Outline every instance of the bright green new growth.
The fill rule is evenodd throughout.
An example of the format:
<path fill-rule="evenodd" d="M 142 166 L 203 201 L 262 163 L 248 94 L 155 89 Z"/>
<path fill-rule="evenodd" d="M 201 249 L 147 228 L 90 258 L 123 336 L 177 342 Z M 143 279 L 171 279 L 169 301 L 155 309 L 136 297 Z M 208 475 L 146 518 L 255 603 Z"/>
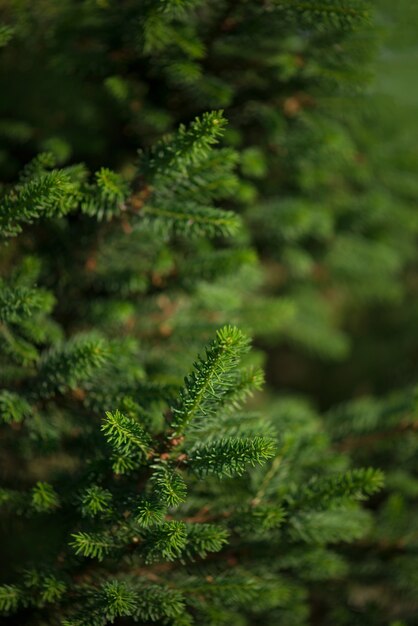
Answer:
<path fill-rule="evenodd" d="M 166 507 L 160 502 L 158 498 L 152 499 L 148 499 L 142 498 L 139 502 L 138 506 L 135 512 L 136 520 L 140 527 L 147 528 L 156 524 L 160 524 L 164 519 L 166 512 Z"/>
<path fill-rule="evenodd" d="M 103 598 L 106 605 L 106 618 L 112 623 L 116 617 L 133 615 L 132 614 L 135 608 L 135 593 L 125 584 L 122 582 L 114 581 L 105 584 L 103 587 Z"/>
<path fill-rule="evenodd" d="M 248 440 L 234 438 L 224 439 L 200 446 L 191 452 L 189 461 L 191 469 L 199 475 L 214 474 L 220 477 L 227 476 L 242 475 L 248 466 L 254 466 L 263 463 L 274 456 L 275 448 L 275 442 L 267 438 L 258 437 Z"/>
<path fill-rule="evenodd" d="M 114 459 L 113 467 L 116 473 L 124 473 L 133 469 L 144 461 L 150 453 L 151 440 L 149 436 L 139 424 L 133 420 L 126 417 L 117 410 L 114 413 L 108 412 L 102 426 L 102 430 L 108 442 L 113 449 Z"/>
<path fill-rule="evenodd" d="M 80 497 L 82 515 L 86 517 L 95 517 L 95 516 L 108 513 L 111 509 L 112 496 L 111 492 L 97 485 L 94 485 L 84 490 Z"/>
<path fill-rule="evenodd" d="M 222 111 L 203 114 L 202 118 L 196 118 L 187 129 L 183 124 L 173 137 L 166 137 L 155 145 L 148 153 L 140 154 L 139 165 L 140 170 L 150 182 L 159 175 L 174 177 L 180 173 L 185 175 L 189 166 L 198 164 L 207 159 L 211 146 L 217 143 L 223 132 L 227 122 L 223 117 Z"/>
<path fill-rule="evenodd" d="M 219 196 L 218 187 L 223 186 L 222 194 L 228 196 L 237 182 L 230 171 L 236 160 L 233 155 L 224 150 L 218 155 L 213 155 L 213 146 L 223 134 L 226 123 L 220 112 L 205 113 L 201 118 L 197 118 L 186 128 L 183 124 L 174 135 L 168 136 L 159 142 L 148 151 L 140 154 L 138 168 L 151 194 L 150 199 L 139 206 L 140 213 L 160 234 L 173 233 L 177 235 L 200 236 L 230 236 L 236 233 L 240 226 L 240 220 L 234 212 L 219 209 L 202 202 L 202 196 L 207 195 L 208 199 Z M 213 181 L 213 160 L 221 155 L 225 157 Z M 132 206 L 135 210 L 136 200 L 134 195 Z"/>
<path fill-rule="evenodd" d="M 57 170 L 39 175 L 35 178 L 19 185 L 12 191 L 0 198 L 1 211 L 0 216 L 0 232 L 5 237 L 15 236 L 22 232 L 22 224 L 30 224 L 35 220 L 43 217 L 62 216 L 72 210 L 77 203 L 77 187 L 71 180 L 66 173 Z"/>
<path fill-rule="evenodd" d="M 248 340 L 238 328 L 226 327 L 218 332 L 216 340 L 207 348 L 205 358 L 200 357 L 194 365 L 194 370 L 185 380 L 184 388 L 180 392 L 178 400 L 172 410 L 172 419 L 171 426 L 174 431 L 173 437 L 182 436 L 189 426 L 198 428 L 205 424 L 214 414 L 221 403 L 224 396 L 232 391 L 236 382 L 235 375 L 239 364 L 244 354 L 248 351 L 249 345 Z"/>
<path fill-rule="evenodd" d="M 53 510 L 59 506 L 59 499 L 53 487 L 47 483 L 38 481 L 32 491 L 32 505 L 35 511 L 39 512 L 43 512 Z"/>
<path fill-rule="evenodd" d="M 84 557 L 99 559 L 99 561 L 103 560 L 104 556 L 110 552 L 114 544 L 111 538 L 98 534 L 83 532 L 79 532 L 72 535 L 73 539 L 70 545 L 73 549 L 76 555 L 80 555 Z"/>
<path fill-rule="evenodd" d="M 165 464 L 163 465 L 155 465 L 151 480 L 154 485 L 154 490 L 160 501 L 169 507 L 173 507 L 177 506 L 186 499 L 187 491 L 186 483 L 180 474 Z"/>

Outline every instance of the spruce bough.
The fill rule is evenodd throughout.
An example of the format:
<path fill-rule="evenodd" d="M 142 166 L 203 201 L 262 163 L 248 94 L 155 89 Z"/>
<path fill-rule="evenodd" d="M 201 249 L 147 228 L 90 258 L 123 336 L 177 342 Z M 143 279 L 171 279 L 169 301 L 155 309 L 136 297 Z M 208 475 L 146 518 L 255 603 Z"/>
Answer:
<path fill-rule="evenodd" d="M 127 624 L 274 626 L 416 625 L 416 425 L 414 392 L 346 404 L 321 416 L 292 390 L 309 389 L 316 403 L 327 407 L 340 397 L 340 389 L 317 359 L 344 359 L 355 336 L 367 337 L 367 368 L 356 353 L 344 372 L 343 397 L 385 379 L 393 386 L 393 363 L 416 379 L 415 349 L 416 148 L 400 129 L 392 107 L 363 91 L 376 32 L 368 0 L 143 0 L 43 3 L 4 1 L 0 10 L 0 173 L 0 435 L 1 439 L 0 546 L 6 566 L 0 574 L 1 623 L 23 626 Z M 262 365 L 267 354 L 269 388 L 246 408 L 245 403 L 263 384 Z M 380 360 L 383 333 L 387 323 L 397 341 Z M 248 336 L 254 336 L 256 349 L 249 352 Z M 409 341 L 397 340 L 402 329 Z M 388 474 L 383 489 L 382 465 Z"/>
<path fill-rule="evenodd" d="M 55 484 L 39 481 L 29 492 L 2 490 L 2 501 L 12 515 L 23 515 L 31 521 L 44 517 L 57 525 L 64 514 L 66 529 L 54 555 L 50 554 L 47 562 L 24 571 L 17 583 L 0 586 L 0 608 L 5 616 L 32 608 L 35 619 L 68 625 L 106 625 L 123 616 L 139 623 L 161 620 L 165 623 L 192 624 L 194 618 L 209 621 L 213 606 L 235 619 L 255 594 L 269 593 L 269 607 L 283 607 L 294 583 L 281 575 L 259 571 L 247 548 L 264 551 L 263 542 L 284 542 L 290 554 L 302 540 L 320 545 L 361 535 L 364 518 L 354 503 L 380 487 L 381 478 L 377 471 L 346 473 L 300 486 L 298 495 L 292 495 L 293 488 L 265 493 L 277 470 L 268 465 L 272 458 L 280 458 L 281 443 L 273 433 L 254 436 L 252 421 L 246 433 L 245 414 L 232 391 L 249 345 L 246 336 L 235 327 L 224 327 L 196 362 L 171 408 L 167 408 L 164 426 L 157 428 L 134 413 L 107 412 L 102 421 L 100 438 L 90 423 L 84 436 L 91 442 L 88 455 L 79 463 L 76 471 L 56 479 Z M 239 436 L 231 436 L 219 417 L 228 415 L 228 424 L 241 421 Z M 249 478 L 249 469 L 267 464 L 267 468 Z M 42 376 L 54 378 L 56 373 L 44 368 Z M 96 350 L 90 353 L 91 365 L 95 364 Z M 58 352 L 64 364 L 68 353 Z M 65 393 L 69 386 L 57 389 L 57 393 Z M 85 368 L 89 359 L 82 359 Z"/>

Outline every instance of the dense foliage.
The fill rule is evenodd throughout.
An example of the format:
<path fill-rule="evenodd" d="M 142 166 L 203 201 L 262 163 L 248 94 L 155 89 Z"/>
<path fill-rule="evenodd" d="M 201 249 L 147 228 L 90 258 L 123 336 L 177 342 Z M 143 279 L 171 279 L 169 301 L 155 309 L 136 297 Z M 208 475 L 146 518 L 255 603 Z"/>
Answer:
<path fill-rule="evenodd" d="M 0 394 L 1 474 L 0 505 L 1 551 L 0 610 L 4 624 L 82 626 L 129 624 L 272 626 L 416 625 L 417 621 L 416 581 L 418 512 L 415 312 L 418 308 L 416 272 L 416 152 L 409 129 L 392 113 L 390 95 L 371 77 L 381 55 L 400 46 L 396 34 L 382 42 L 391 6 L 378 11 L 364 0 L 113 0 L 5 1 L 0 6 L 0 173 Z M 399 117 L 412 118 L 408 101 Z M 264 365 L 269 380 L 262 394 Z"/>

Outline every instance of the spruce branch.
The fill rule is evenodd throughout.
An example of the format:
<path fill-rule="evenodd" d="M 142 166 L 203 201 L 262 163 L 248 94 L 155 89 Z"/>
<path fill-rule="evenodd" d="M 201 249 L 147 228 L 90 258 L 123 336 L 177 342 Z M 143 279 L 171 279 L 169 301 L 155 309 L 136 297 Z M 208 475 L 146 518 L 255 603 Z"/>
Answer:
<path fill-rule="evenodd" d="M 166 508 L 158 498 L 146 498 L 144 497 L 140 499 L 135 512 L 135 519 L 139 526 L 143 528 L 148 528 L 152 526 L 161 524 L 163 522 L 166 512 Z"/>
<path fill-rule="evenodd" d="M 39 353 L 37 348 L 32 343 L 16 333 L 12 332 L 12 329 L 5 324 L 0 324 L 0 344 L 5 355 L 7 355 L 14 363 L 25 366 L 34 364 L 39 358 Z"/>
<path fill-rule="evenodd" d="M 187 527 L 183 522 L 175 521 L 166 521 L 160 525 L 147 531 L 145 538 L 146 562 L 151 563 L 159 560 L 172 561 L 180 557 L 187 544 Z"/>
<path fill-rule="evenodd" d="M 136 608 L 137 600 L 137 594 L 126 582 L 114 580 L 104 583 L 101 590 L 101 595 L 104 605 L 105 618 L 112 624 L 117 617 L 132 616 Z"/>
<path fill-rule="evenodd" d="M 230 605 L 254 607 L 259 599 L 264 597 L 271 598 L 274 593 L 279 599 L 279 606 L 290 596 L 291 590 L 287 581 L 277 576 L 258 576 L 239 567 L 234 567 L 230 572 L 211 574 L 205 577 L 191 576 L 187 577 L 185 581 L 179 584 L 179 589 L 184 593 L 191 594 L 196 603 L 203 602 L 203 606 L 221 603 Z"/>
<path fill-rule="evenodd" d="M 24 599 L 24 595 L 22 590 L 16 585 L 0 585 L 0 612 L 5 613 L 15 612 Z"/>
<path fill-rule="evenodd" d="M 174 619 L 184 615 L 185 603 L 184 598 L 179 590 L 163 585 L 141 585 L 138 590 L 137 600 L 135 612 L 135 616 L 138 620 L 146 622 L 150 621 L 155 622 L 159 620 L 169 618 Z"/>
<path fill-rule="evenodd" d="M 266 437 L 256 437 L 251 439 L 239 438 L 226 438 L 196 447 L 190 454 L 188 460 L 188 467 L 199 476 L 204 476 L 208 474 L 214 474 L 221 478 L 225 476 L 229 477 L 242 475 L 249 466 L 253 467 L 257 465 L 261 465 L 274 456 L 274 452 L 276 447 L 275 441 Z"/>
<path fill-rule="evenodd" d="M 25 589 L 29 591 L 31 595 L 31 603 L 36 606 L 41 608 L 48 604 L 51 604 L 59 601 L 62 597 L 67 589 L 67 586 L 65 582 L 50 572 L 32 568 L 25 571 L 23 580 Z"/>
<path fill-rule="evenodd" d="M 196 554 L 201 558 L 206 558 L 207 554 L 210 553 L 219 552 L 228 540 L 229 534 L 227 530 L 218 525 L 206 523 L 199 523 L 197 524 L 187 524 L 187 530 L 188 540 L 187 547 L 185 551 L 187 555 L 192 559 Z"/>
<path fill-rule="evenodd" d="M 312 511 L 302 512 L 289 518 L 289 536 L 298 541 L 302 541 L 308 544 L 317 544 L 322 545 L 335 543 L 343 541 L 348 542 L 361 538 L 366 534 L 370 527 L 371 519 L 366 511 L 359 509 L 353 509 L 349 511 L 345 508 L 329 511 Z"/>
<path fill-rule="evenodd" d="M 102 533 L 103 534 L 87 532 L 78 532 L 72 534 L 72 540 L 69 545 L 72 547 L 76 555 L 80 555 L 85 557 L 92 558 L 102 561 L 107 554 L 114 548 L 115 544 L 113 540 L 109 535 Z"/>
<path fill-rule="evenodd" d="M 81 510 L 83 517 L 95 517 L 107 513 L 111 510 L 112 496 L 110 491 L 97 485 L 93 485 L 86 488 L 80 495 Z"/>
<path fill-rule="evenodd" d="M 226 123 L 222 111 L 211 111 L 203 114 L 201 118 L 196 118 L 188 127 L 181 125 L 176 133 L 172 136 L 165 137 L 148 151 L 139 154 L 139 170 L 147 181 L 153 181 L 156 176 L 177 170 L 183 172 L 188 166 L 206 158 L 212 145 L 217 143 L 224 130 Z"/>
<path fill-rule="evenodd" d="M 102 425 L 102 430 L 108 442 L 117 449 L 129 450 L 133 448 L 141 451 L 144 456 L 148 455 L 150 448 L 151 440 L 142 427 L 132 419 L 128 418 L 116 410 L 114 413 L 110 412 L 106 412 L 106 416 Z"/>
<path fill-rule="evenodd" d="M 194 371 L 185 378 L 185 384 L 179 395 L 178 400 L 172 409 L 172 421 L 171 426 L 174 432 L 173 437 L 182 436 L 190 425 L 199 426 L 199 422 L 206 420 L 213 416 L 218 408 L 222 403 L 222 397 L 230 391 L 235 381 L 235 372 L 242 357 L 249 348 L 249 342 L 246 336 L 236 328 L 228 326 L 218 331 L 215 341 L 206 350 L 206 358 L 199 357 L 198 361 L 194 364 Z"/>
<path fill-rule="evenodd" d="M 152 452 L 151 446 L 152 442 L 150 437 L 139 423 L 133 419 L 126 416 L 118 410 L 114 412 L 107 412 L 101 428 L 107 441 L 112 448 L 114 453 L 114 457 L 113 465 L 114 471 L 118 474 L 126 473 L 134 469 L 145 461 Z"/>
<path fill-rule="evenodd" d="M 162 206 L 155 206 L 151 204 L 146 204 L 141 208 L 142 223 L 151 226 L 158 234 L 166 236 L 174 234 L 195 237 L 229 237 L 237 233 L 241 225 L 240 217 L 231 211 L 184 202 L 180 200 L 175 204 Z"/>
<path fill-rule="evenodd" d="M 235 172 L 239 159 L 238 155 L 232 148 L 218 148 L 211 150 L 203 160 L 189 165 L 186 171 L 168 170 L 164 173 L 163 180 L 159 179 L 158 187 L 154 190 L 160 199 L 175 197 L 178 203 L 190 201 L 201 204 L 203 198 L 212 200 L 226 198 L 236 193 L 239 187 L 239 182 Z"/>
<path fill-rule="evenodd" d="M 95 175 L 95 180 L 94 184 L 84 186 L 83 191 L 83 197 L 80 204 L 82 213 L 96 217 L 99 220 L 109 220 L 122 214 L 126 209 L 129 193 L 129 187 L 127 183 L 120 174 L 114 172 L 107 168 L 101 168 Z"/>
<path fill-rule="evenodd" d="M 0 421 L 10 424 L 11 423 L 20 423 L 27 417 L 31 415 L 32 411 L 31 407 L 25 398 L 18 394 L 7 390 L 2 390 L 0 393 Z"/>
<path fill-rule="evenodd" d="M 85 383 L 105 362 L 110 355 L 107 343 L 100 337 L 85 335 L 81 335 L 73 338 L 66 343 L 51 350 L 44 355 L 40 363 L 37 381 L 37 391 L 42 395 L 47 397 L 52 395 L 56 392 L 64 392 L 69 388 L 74 390 L 81 382 Z"/>
<path fill-rule="evenodd" d="M 181 475 L 176 471 L 165 463 L 163 463 L 153 466 L 153 473 L 151 478 L 153 485 L 153 489 L 155 497 L 167 506 L 170 507 L 174 507 L 185 501 L 187 493 L 187 487 Z"/>
<path fill-rule="evenodd" d="M 254 393 L 262 388 L 264 383 L 264 371 L 260 368 L 249 368 L 237 372 L 235 384 L 231 388 L 222 398 L 222 405 L 235 410 L 240 408 Z"/>
<path fill-rule="evenodd" d="M 333 504 L 339 504 L 340 502 L 365 500 L 369 496 L 381 490 L 384 483 L 384 476 L 382 471 L 372 468 L 361 468 L 352 470 L 339 474 L 322 478 L 313 478 L 296 496 L 296 502 L 301 506 L 316 508 L 331 508 Z"/>
<path fill-rule="evenodd" d="M 4 24 L 0 24 L 0 48 L 1 48 L 7 45 L 8 43 L 13 37 L 15 33 L 15 29 L 11 26 Z"/>
<path fill-rule="evenodd" d="M 30 318 L 39 312 L 48 313 L 52 310 L 53 305 L 55 301 L 51 293 L 45 290 L 37 288 L 31 288 L 24 286 L 13 287 L 4 285 L 0 280 L 0 320 L 7 323 L 16 324 L 20 323 Z"/>
<path fill-rule="evenodd" d="M 75 208 L 79 199 L 79 191 L 77 186 L 66 172 L 58 170 L 40 174 L 35 178 L 24 183 L 0 198 L 0 234 L 5 237 L 15 236 L 21 232 L 24 224 L 30 224 L 36 219 L 43 217 L 63 216 Z"/>
<path fill-rule="evenodd" d="M 53 487 L 49 484 L 45 482 L 38 481 L 35 486 L 32 490 L 31 501 L 32 506 L 36 512 L 47 512 L 51 511 L 55 509 L 59 506 L 59 500 L 58 496 Z"/>
<path fill-rule="evenodd" d="M 368 4 L 362 0 L 272 0 L 271 6 L 277 11 L 281 12 L 287 17 L 292 17 L 297 18 L 311 27 L 315 27 L 319 29 L 323 29 L 327 27 L 336 28 L 347 28 L 351 29 L 357 25 L 370 20 L 371 12 Z"/>
<path fill-rule="evenodd" d="M 258 503 L 253 500 L 250 506 L 245 508 L 239 509 L 231 518 L 231 522 L 235 530 L 245 535 L 249 532 L 258 534 L 262 534 L 274 529 L 279 528 L 287 518 L 287 512 L 284 507 L 280 505 L 276 502 L 272 503 Z"/>

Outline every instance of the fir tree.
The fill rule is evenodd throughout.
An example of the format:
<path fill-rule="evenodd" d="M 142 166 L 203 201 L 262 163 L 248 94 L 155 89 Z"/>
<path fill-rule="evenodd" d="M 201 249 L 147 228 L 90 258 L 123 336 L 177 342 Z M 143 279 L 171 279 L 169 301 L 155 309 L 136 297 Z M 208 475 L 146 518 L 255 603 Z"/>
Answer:
<path fill-rule="evenodd" d="M 414 354 L 416 197 L 415 156 L 367 89 L 378 38 L 377 17 L 367 0 L 244 1 L 168 0 L 24 2 L 0 6 L 0 137 L 0 317 L 1 545 L 6 565 L 0 577 L 0 611 L 4 624 L 82 626 L 116 624 L 230 625 L 415 624 L 417 610 L 414 596 L 416 479 L 415 391 L 405 390 L 390 398 L 348 401 L 328 410 L 341 396 L 340 373 L 344 371 L 344 400 L 362 383 L 379 392 L 391 375 L 388 364 Z M 366 347 L 373 353 L 382 334 L 396 327 L 409 339 L 408 347 L 388 344 L 384 360 L 359 358 Z M 295 393 L 283 393 L 283 386 L 311 391 L 316 403 L 328 409 L 323 416 Z M 321 364 L 321 359 L 342 360 L 353 342 L 353 354 L 340 369 Z M 251 399 L 261 389 L 266 356 L 270 388 Z M 376 325 L 376 311 L 389 317 Z M 249 336 L 255 336 L 257 349 L 250 350 Z"/>

